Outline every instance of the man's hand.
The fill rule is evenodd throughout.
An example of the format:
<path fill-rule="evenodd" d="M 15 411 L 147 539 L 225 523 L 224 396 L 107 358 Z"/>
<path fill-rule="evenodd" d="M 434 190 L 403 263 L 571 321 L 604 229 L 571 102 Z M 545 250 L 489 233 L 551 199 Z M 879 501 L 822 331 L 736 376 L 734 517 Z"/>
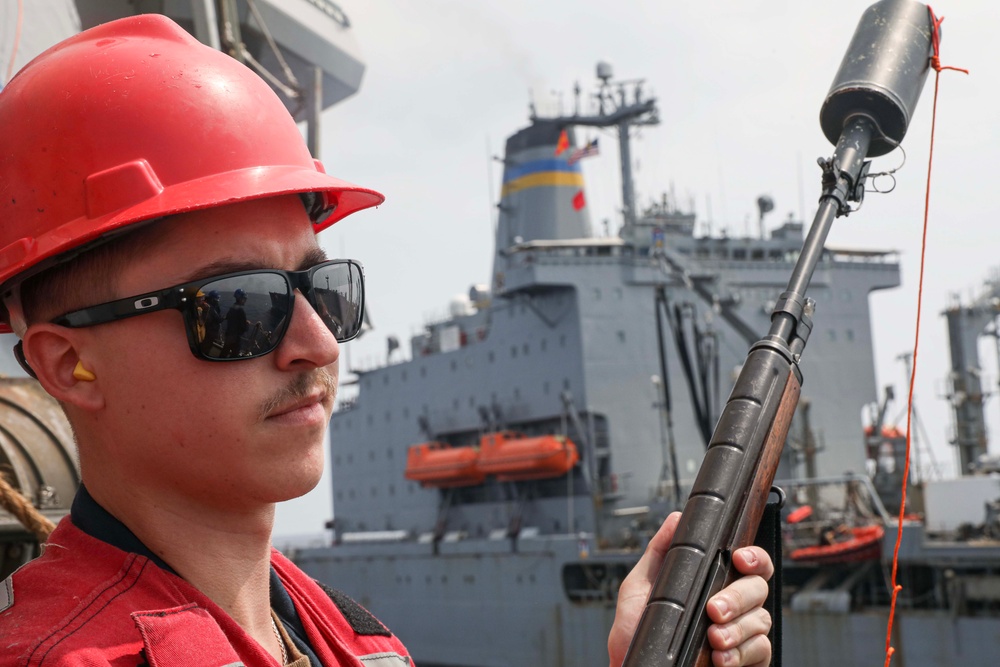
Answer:
<path fill-rule="evenodd" d="M 707 604 L 707 614 L 713 622 L 708 631 L 708 642 L 713 649 L 712 659 L 715 667 L 766 667 L 770 664 L 771 646 L 766 636 L 771 626 L 770 615 L 761 607 L 767 596 L 767 580 L 773 575 L 773 565 L 767 553 L 758 547 L 747 547 L 733 552 L 733 563 L 737 571 L 745 575 L 712 597 Z M 608 644 L 611 667 L 620 667 L 627 651 L 655 578 L 663 561 L 679 521 L 680 513 L 676 512 L 669 516 L 651 540 L 644 554 L 620 587 L 615 620 L 609 638 Z"/>

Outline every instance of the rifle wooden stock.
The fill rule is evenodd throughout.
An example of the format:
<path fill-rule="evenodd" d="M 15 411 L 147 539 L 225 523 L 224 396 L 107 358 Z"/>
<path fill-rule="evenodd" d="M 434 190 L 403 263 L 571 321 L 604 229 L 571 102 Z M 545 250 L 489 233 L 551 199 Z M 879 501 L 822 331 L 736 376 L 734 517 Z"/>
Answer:
<path fill-rule="evenodd" d="M 717 425 L 668 552 L 635 633 L 623 667 L 683 667 L 712 665 L 707 639 L 708 618 L 705 609 L 708 599 L 736 578 L 730 556 L 735 549 L 752 544 L 761 519 L 800 392 L 801 379 L 798 368 L 776 347 L 762 341 L 751 350 Z"/>

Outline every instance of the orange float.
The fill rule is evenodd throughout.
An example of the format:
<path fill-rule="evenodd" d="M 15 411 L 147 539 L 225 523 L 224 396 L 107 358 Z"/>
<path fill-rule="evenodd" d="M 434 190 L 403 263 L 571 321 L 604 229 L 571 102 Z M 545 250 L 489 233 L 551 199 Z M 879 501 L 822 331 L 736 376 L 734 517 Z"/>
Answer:
<path fill-rule="evenodd" d="M 439 487 L 457 487 L 481 484 L 485 479 L 485 473 L 478 467 L 478 453 L 475 447 L 451 447 L 441 442 L 428 442 L 411 446 L 408 450 L 407 463 L 404 475 L 406 479 L 419 482 L 422 486 Z"/>
<path fill-rule="evenodd" d="M 478 465 L 480 470 L 486 474 L 495 475 L 501 481 L 516 481 L 551 478 L 565 475 L 579 461 L 579 455 L 575 444 L 565 436 L 549 435 L 528 437 L 512 431 L 501 431 L 485 435 L 481 438 Z"/>
<path fill-rule="evenodd" d="M 790 558 L 794 561 L 820 564 L 857 562 L 878 559 L 881 555 L 881 544 L 884 533 L 883 527 L 876 525 L 857 527 L 847 529 L 845 539 L 837 540 L 827 544 L 817 545 L 796 549 L 790 553 Z"/>

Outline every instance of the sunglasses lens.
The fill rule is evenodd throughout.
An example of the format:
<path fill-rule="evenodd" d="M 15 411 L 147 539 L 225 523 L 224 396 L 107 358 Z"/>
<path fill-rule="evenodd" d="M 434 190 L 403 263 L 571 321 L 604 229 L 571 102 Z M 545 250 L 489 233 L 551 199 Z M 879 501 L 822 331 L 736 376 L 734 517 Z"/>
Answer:
<path fill-rule="evenodd" d="M 193 323 L 193 336 L 203 357 L 210 359 L 251 358 L 269 353 L 277 346 L 287 325 L 291 302 L 288 284 L 282 275 L 263 272 L 213 280 L 202 285 L 195 300 Z"/>
<path fill-rule="evenodd" d="M 363 276 L 360 265 L 352 261 L 329 264 L 320 268 L 313 274 L 311 300 L 317 313 L 335 336 L 339 343 L 353 339 L 360 333 L 363 320 L 364 291 Z"/>

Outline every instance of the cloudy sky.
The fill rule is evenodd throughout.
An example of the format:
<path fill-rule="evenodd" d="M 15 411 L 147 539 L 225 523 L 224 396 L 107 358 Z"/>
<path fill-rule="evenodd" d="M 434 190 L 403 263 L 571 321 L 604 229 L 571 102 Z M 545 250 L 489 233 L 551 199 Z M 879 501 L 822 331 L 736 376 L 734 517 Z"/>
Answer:
<path fill-rule="evenodd" d="M 817 3 L 788 0 L 714 0 L 703 2 L 516 0 L 498 3 L 445 0 L 344 2 L 368 67 L 360 93 L 324 114 L 323 157 L 331 173 L 382 190 L 388 199 L 380 209 L 359 214 L 326 233 L 323 242 L 332 254 L 355 256 L 366 264 L 373 331 L 346 352 L 351 365 L 364 368 L 385 361 L 385 336 L 395 335 L 405 342 L 429 320 L 444 315 L 449 300 L 475 283 L 488 283 L 493 246 L 492 224 L 501 171 L 488 157 L 500 154 L 507 135 L 526 125 L 530 97 L 541 110 L 571 110 L 573 83 L 591 91 L 597 61 L 611 62 L 618 79 L 642 78 L 660 104 L 662 124 L 645 129 L 633 146 L 638 201 L 646 202 L 669 190 L 698 213 L 702 232 L 756 233 L 756 198 L 765 192 L 777 202 L 771 226 L 791 216 L 811 221 L 820 188 L 816 158 L 833 152 L 818 126 L 818 112 L 867 0 Z M 947 441 L 952 419 L 943 397 L 949 362 L 942 311 L 955 294 L 968 301 L 1000 265 L 1000 208 L 991 175 L 1000 141 L 997 100 L 1000 95 L 1000 3 L 984 0 L 943 0 L 934 10 L 944 17 L 942 63 L 971 69 L 971 76 L 946 71 L 941 77 L 927 249 L 922 338 L 918 358 L 916 401 L 940 468 L 953 471 L 955 456 Z M 934 80 L 930 76 L 904 144 L 908 158 L 891 195 L 869 195 L 861 212 L 836 222 L 829 241 L 833 246 L 899 250 L 903 286 L 872 296 L 878 385 L 895 384 L 897 396 L 905 397 L 904 366 L 895 357 L 913 348 L 922 221 Z M 617 157 L 612 135 L 603 135 L 601 156 L 583 162 L 592 220 L 621 220 Z M 329 512 L 329 487 L 324 483 L 310 498 L 282 510 L 278 532 L 302 532 L 316 524 L 315 513 Z M 986 380 L 996 387 L 998 372 L 995 345 L 982 341 Z M 993 396 L 986 407 L 995 433 L 1000 422 L 1000 402 Z M 902 158 L 896 152 L 876 161 L 876 171 L 897 166 Z M 898 399 L 889 418 L 905 420 L 905 405 Z"/>

